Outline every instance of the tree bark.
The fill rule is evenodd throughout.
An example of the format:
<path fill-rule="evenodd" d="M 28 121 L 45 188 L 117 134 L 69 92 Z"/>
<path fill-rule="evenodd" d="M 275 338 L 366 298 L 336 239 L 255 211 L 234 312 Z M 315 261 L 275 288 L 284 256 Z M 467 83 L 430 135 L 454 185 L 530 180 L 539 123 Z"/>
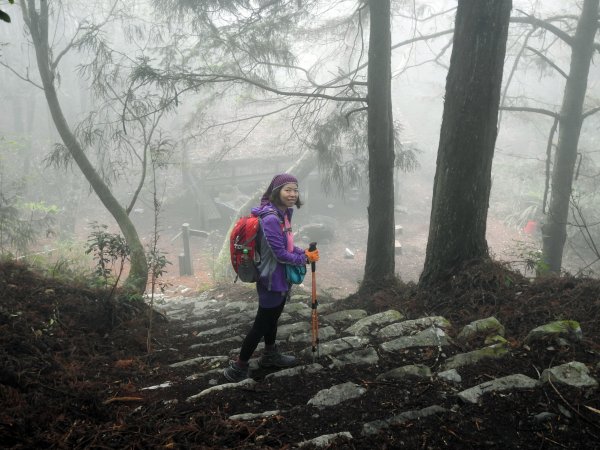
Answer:
<path fill-rule="evenodd" d="M 39 14 L 36 8 L 34 0 L 27 0 L 27 6 L 22 1 L 23 15 L 32 37 L 39 71 L 42 81 L 46 98 L 53 121 L 62 140 L 76 163 L 104 205 L 114 218 L 118 225 L 130 249 L 131 268 L 125 285 L 140 294 L 144 293 L 146 287 L 148 274 L 145 252 L 134 225 L 123 208 L 99 175 L 85 154 L 83 149 L 70 129 L 62 110 L 54 84 L 55 75 L 51 65 L 48 41 L 48 22 L 49 16 L 47 0 L 41 0 Z"/>
<path fill-rule="evenodd" d="M 437 165 L 434 183 L 429 233 L 424 269 L 420 278 L 420 285 L 430 284 L 445 278 L 465 262 L 473 260 L 483 260 L 489 257 L 485 234 L 491 184 L 491 170 L 497 131 L 498 110 L 511 5 L 511 0 L 460 0 L 457 8 L 454 40 L 449 71 L 447 77 L 445 101 L 437 159 Z"/>
<path fill-rule="evenodd" d="M 360 292 L 372 292 L 395 279 L 394 224 L 394 148 L 391 91 L 391 53 L 390 0 L 369 0 L 370 23 L 368 81 L 368 147 L 369 161 L 368 165 L 369 179 L 368 231 L 365 267 L 363 280 L 360 288 Z"/>
<path fill-rule="evenodd" d="M 569 75 L 566 82 L 559 121 L 559 135 L 551 181 L 551 198 L 546 221 L 542 228 L 543 258 L 549 271 L 553 273 L 561 272 L 563 253 L 567 233 L 566 228 L 568 219 L 570 199 L 572 191 L 574 170 L 578 151 L 578 145 L 583 119 L 583 106 L 586 93 L 589 70 L 594 50 L 594 40 L 598 27 L 598 14 L 599 0 L 584 0 L 583 8 L 572 44 L 572 51 Z"/>

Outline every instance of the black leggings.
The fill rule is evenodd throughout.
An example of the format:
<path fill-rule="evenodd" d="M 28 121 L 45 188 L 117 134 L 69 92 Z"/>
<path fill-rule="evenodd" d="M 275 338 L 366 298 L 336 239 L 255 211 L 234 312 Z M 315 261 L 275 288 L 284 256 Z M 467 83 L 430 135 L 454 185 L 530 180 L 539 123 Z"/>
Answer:
<path fill-rule="evenodd" d="M 243 341 L 239 357 L 241 361 L 248 362 L 261 340 L 264 336 L 265 346 L 271 346 L 275 344 L 278 320 L 285 306 L 285 300 L 279 306 L 272 308 L 267 308 L 259 307 L 252 327 Z"/>

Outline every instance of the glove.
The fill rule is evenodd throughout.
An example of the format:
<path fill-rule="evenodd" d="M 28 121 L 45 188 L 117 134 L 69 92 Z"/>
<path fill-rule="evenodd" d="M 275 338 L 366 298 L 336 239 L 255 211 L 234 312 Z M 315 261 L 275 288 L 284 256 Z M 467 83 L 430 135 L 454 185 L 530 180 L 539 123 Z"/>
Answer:
<path fill-rule="evenodd" d="M 305 252 L 305 254 L 309 263 L 313 263 L 319 260 L 319 251 L 320 250 L 316 249 L 313 251 L 306 249 Z"/>

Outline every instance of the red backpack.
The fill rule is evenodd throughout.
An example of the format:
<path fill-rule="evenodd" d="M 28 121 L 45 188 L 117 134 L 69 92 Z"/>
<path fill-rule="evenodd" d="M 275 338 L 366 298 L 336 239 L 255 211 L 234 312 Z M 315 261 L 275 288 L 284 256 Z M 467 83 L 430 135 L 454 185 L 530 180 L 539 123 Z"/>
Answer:
<path fill-rule="evenodd" d="M 254 282 L 258 281 L 259 275 L 256 265 L 260 259 L 256 247 L 256 238 L 260 225 L 258 216 L 252 214 L 238 219 L 234 225 L 230 235 L 230 253 L 232 266 L 237 275 L 235 281 L 239 279 L 244 282 Z"/>

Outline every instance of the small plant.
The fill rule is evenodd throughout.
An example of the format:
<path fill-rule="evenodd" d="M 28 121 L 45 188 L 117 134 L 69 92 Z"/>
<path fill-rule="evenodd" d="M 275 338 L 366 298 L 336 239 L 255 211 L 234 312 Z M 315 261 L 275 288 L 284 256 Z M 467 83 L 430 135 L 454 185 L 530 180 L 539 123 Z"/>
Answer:
<path fill-rule="evenodd" d="M 518 260 L 510 262 L 514 265 L 521 266 L 524 275 L 527 276 L 529 271 L 533 277 L 534 276 L 548 272 L 549 267 L 543 257 L 543 253 L 541 249 L 537 248 L 531 243 L 520 241 L 516 241 L 516 250 L 514 254 Z"/>
<path fill-rule="evenodd" d="M 99 225 L 94 222 L 92 226 L 93 230 L 87 241 L 88 247 L 85 252 L 87 254 L 93 254 L 93 257 L 96 262 L 95 274 L 103 283 L 105 287 L 108 287 L 113 270 L 118 263 L 118 272 L 113 285 L 115 288 L 121 276 L 126 262 L 130 254 L 130 250 L 125 240 L 121 235 L 109 233 L 107 225 Z"/>
<path fill-rule="evenodd" d="M 152 285 L 151 288 L 153 293 L 157 286 L 162 294 L 165 289 L 168 285 L 168 283 L 161 279 L 167 272 L 166 266 L 172 263 L 166 258 L 166 255 L 156 248 L 150 248 L 147 254 L 147 258 Z"/>
<path fill-rule="evenodd" d="M 159 146 L 151 150 L 152 187 L 154 218 L 152 239 L 147 254 L 148 267 L 150 278 L 151 290 L 150 295 L 148 328 L 146 342 L 148 354 L 152 351 L 153 314 L 154 308 L 154 299 L 157 286 L 162 294 L 168 284 L 161 279 L 166 272 L 166 266 L 170 263 L 164 254 L 158 249 L 158 243 L 160 238 L 159 229 L 159 217 L 161 209 L 161 203 L 158 196 L 156 170 L 160 167 L 164 166 L 166 152 Z"/>
<path fill-rule="evenodd" d="M 100 280 L 104 288 L 108 287 L 110 282 L 112 281 L 112 285 L 109 293 L 106 299 L 106 311 L 109 319 L 112 326 L 114 326 L 115 303 L 114 298 L 115 291 L 124 269 L 125 262 L 129 259 L 130 253 L 130 249 L 122 236 L 115 234 L 109 233 L 106 225 L 100 225 L 93 223 L 93 230 L 87 241 L 88 247 L 85 254 L 92 253 L 96 263 L 95 274 L 98 280 Z M 111 280 L 113 269 L 118 265 L 116 278 Z"/>

